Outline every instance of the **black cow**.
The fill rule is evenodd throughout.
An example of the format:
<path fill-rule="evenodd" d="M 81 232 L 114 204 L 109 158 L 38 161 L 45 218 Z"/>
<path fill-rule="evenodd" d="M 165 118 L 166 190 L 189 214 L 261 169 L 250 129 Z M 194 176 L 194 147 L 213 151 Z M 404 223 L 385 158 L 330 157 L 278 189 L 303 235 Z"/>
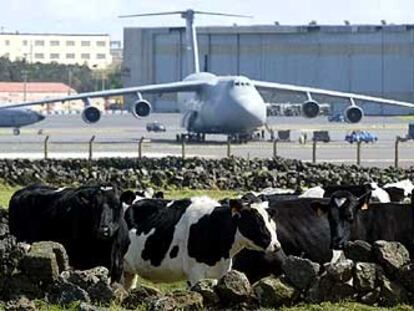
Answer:
<path fill-rule="evenodd" d="M 287 255 L 293 255 L 305 257 L 313 261 L 320 263 L 329 262 L 332 258 L 332 251 L 330 248 L 330 238 L 329 225 L 327 217 L 319 217 L 315 212 L 311 205 L 318 203 L 328 203 L 330 199 L 299 198 L 301 199 L 291 199 L 284 201 L 276 201 L 270 202 L 268 212 L 273 215 L 277 229 L 277 235 L 283 250 L 275 254 L 264 254 L 263 252 L 244 250 L 234 257 L 234 269 L 244 272 L 252 283 L 261 278 L 271 274 L 277 275 L 281 273 L 281 267 Z"/>
<path fill-rule="evenodd" d="M 314 206 L 321 212 L 328 215 L 330 228 L 331 246 L 334 249 L 343 249 L 348 241 L 359 240 L 363 240 L 371 243 L 377 240 L 397 241 L 402 243 L 409 251 L 412 258 L 414 254 L 414 247 L 413 243 L 414 231 L 414 203 L 409 204 L 393 203 L 373 203 L 366 206 L 365 201 L 363 197 L 358 198 L 346 191 L 338 191 L 333 194 L 328 204 L 318 204 Z M 411 195 L 414 196 L 414 191 Z"/>
<path fill-rule="evenodd" d="M 58 188 L 42 185 L 33 185 L 17 191 L 12 197 L 9 204 L 10 233 L 15 235 L 18 241 L 31 242 L 49 240 L 59 242 L 64 246 L 68 254 L 70 263 L 75 269 L 88 269 L 97 266 L 103 266 L 109 269 L 112 282 L 119 282 L 123 272 L 123 257 L 129 246 L 128 228 L 124 219 L 122 205 L 119 192 L 115 187 L 107 186 L 85 186 L 77 188 Z"/>

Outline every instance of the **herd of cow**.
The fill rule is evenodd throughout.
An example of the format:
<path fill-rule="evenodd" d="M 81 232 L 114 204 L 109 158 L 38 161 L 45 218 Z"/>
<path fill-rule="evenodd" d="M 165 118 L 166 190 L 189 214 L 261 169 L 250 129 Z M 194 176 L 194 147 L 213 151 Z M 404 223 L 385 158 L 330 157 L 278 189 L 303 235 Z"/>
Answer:
<path fill-rule="evenodd" d="M 74 188 L 56 188 L 44 185 L 33 185 L 17 191 L 12 197 L 9 204 L 9 218 L 10 232 L 20 241 L 29 243 L 48 240 L 60 242 L 66 248 L 71 266 L 77 269 L 87 269 L 97 266 L 104 266 L 110 269 L 111 282 L 121 282 L 126 289 L 133 287 L 135 274 L 156 282 L 167 282 L 185 280 L 191 285 L 204 278 L 218 278 L 233 268 L 245 273 L 252 282 L 270 274 L 280 274 L 287 255 L 302 256 L 319 263 L 330 262 L 334 257 L 335 250 L 342 250 L 348 241 L 363 240 L 370 242 L 378 240 L 400 241 L 414 257 L 414 186 L 408 179 L 401 182 L 380 187 L 375 184 L 311 188 L 303 193 L 278 193 L 266 191 L 261 193 L 247 193 L 237 199 L 214 200 L 205 196 L 176 200 L 164 200 L 162 191 L 152 195 L 130 191 L 121 192 L 117 187 L 103 185 Z"/>

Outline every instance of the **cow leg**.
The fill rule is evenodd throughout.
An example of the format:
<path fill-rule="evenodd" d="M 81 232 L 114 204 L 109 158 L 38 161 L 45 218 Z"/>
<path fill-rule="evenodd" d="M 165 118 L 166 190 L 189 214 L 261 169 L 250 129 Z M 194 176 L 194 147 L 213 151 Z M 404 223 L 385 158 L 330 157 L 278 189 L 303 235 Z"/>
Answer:
<path fill-rule="evenodd" d="M 124 270 L 123 275 L 121 282 L 125 290 L 127 290 L 127 291 L 135 288 L 136 287 L 136 283 L 137 275 L 134 273 L 132 273 L 125 271 Z"/>

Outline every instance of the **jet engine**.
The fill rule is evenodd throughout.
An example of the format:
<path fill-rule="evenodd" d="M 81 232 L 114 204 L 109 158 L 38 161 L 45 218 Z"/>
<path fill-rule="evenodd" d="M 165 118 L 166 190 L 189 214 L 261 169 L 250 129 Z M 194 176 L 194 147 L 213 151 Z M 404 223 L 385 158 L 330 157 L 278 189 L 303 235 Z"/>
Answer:
<path fill-rule="evenodd" d="M 139 100 L 137 100 L 132 107 L 132 113 L 135 118 L 145 117 L 149 116 L 152 110 L 152 106 L 151 105 L 148 101 L 141 99 Z"/>
<path fill-rule="evenodd" d="M 347 123 L 356 123 L 360 122 L 363 117 L 364 114 L 363 109 L 358 106 L 350 106 L 346 108 L 344 112 L 344 116 Z"/>
<path fill-rule="evenodd" d="M 100 120 L 101 116 L 101 111 L 97 108 L 93 106 L 87 106 L 83 111 L 81 115 L 84 122 L 88 124 L 92 124 L 97 122 Z"/>
<path fill-rule="evenodd" d="M 320 109 L 319 103 L 313 100 L 309 100 L 305 102 L 304 101 L 302 108 L 303 114 L 308 118 L 314 118 L 319 115 Z"/>

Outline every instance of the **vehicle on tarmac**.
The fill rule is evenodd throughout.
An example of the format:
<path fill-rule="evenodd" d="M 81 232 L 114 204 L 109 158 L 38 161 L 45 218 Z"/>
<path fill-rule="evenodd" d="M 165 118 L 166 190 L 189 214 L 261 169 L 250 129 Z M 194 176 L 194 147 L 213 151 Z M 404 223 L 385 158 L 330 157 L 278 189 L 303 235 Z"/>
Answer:
<path fill-rule="evenodd" d="M 328 121 L 331 122 L 345 122 L 345 116 L 344 118 L 343 114 L 338 113 L 333 115 L 328 116 Z"/>
<path fill-rule="evenodd" d="M 146 124 L 146 130 L 149 132 L 153 131 L 154 132 L 165 132 L 166 130 L 166 129 L 165 125 L 157 121 L 155 121 Z"/>
<path fill-rule="evenodd" d="M 377 135 L 374 134 L 368 131 L 362 130 L 363 131 L 356 130 L 358 131 L 353 131 L 345 136 L 345 140 L 349 142 L 349 143 L 360 142 L 370 143 L 375 143 L 378 139 Z"/>

